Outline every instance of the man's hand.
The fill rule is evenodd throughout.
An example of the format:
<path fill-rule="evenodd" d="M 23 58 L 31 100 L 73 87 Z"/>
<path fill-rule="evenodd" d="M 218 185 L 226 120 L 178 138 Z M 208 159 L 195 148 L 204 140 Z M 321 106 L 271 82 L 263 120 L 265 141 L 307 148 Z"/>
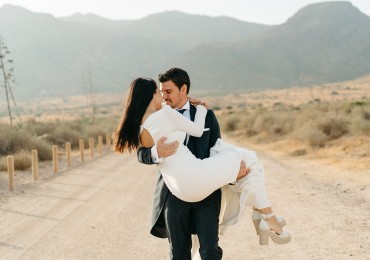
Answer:
<path fill-rule="evenodd" d="M 164 158 L 172 155 L 176 153 L 177 149 L 178 149 L 179 143 L 178 141 L 174 141 L 170 143 L 165 143 L 163 142 L 167 139 L 166 137 L 162 137 L 158 142 L 156 146 L 157 147 L 157 151 L 159 158 Z"/>
<path fill-rule="evenodd" d="M 204 106 L 208 109 L 209 107 L 208 102 L 204 101 L 205 100 L 201 100 L 197 98 L 188 96 L 189 102 L 195 106 L 199 105 L 203 105 Z"/>
<path fill-rule="evenodd" d="M 246 165 L 244 161 L 242 160 L 240 164 L 240 168 L 236 181 L 240 180 L 241 179 L 247 175 L 250 171 L 250 169 L 246 167 Z"/>

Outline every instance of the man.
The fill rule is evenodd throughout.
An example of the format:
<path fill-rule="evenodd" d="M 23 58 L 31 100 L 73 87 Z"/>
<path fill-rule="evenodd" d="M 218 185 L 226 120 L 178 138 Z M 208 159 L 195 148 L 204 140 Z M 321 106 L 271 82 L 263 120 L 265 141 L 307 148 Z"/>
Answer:
<path fill-rule="evenodd" d="M 168 237 L 170 247 L 171 259 L 178 260 L 182 259 L 187 260 L 191 260 L 191 234 L 197 234 L 199 240 L 200 246 L 199 252 L 202 259 L 211 259 L 213 260 L 222 258 L 222 250 L 218 245 L 218 229 L 221 200 L 221 190 L 219 189 L 203 200 L 198 202 L 192 203 L 183 201 L 174 196 L 168 189 L 159 173 L 154 197 L 151 234 L 157 237 L 164 238 Z M 159 76 L 160 89 L 166 103 L 175 109 L 184 110 L 183 115 L 193 120 L 195 115 L 196 109 L 189 101 L 187 96 L 190 89 L 190 80 L 187 72 L 179 68 L 172 68 Z M 205 121 L 205 128 L 209 128 L 209 131 L 205 131 L 202 136 L 198 138 L 187 135 L 185 142 L 191 152 L 198 158 L 203 159 L 209 157 L 209 153 L 210 149 L 220 137 L 220 130 L 218 122 L 212 110 L 208 110 Z M 141 147 L 138 151 L 138 160 L 143 163 L 147 164 L 160 163 L 163 158 L 173 154 L 176 150 L 178 144 L 174 142 L 167 144 L 163 143 L 166 139 L 162 138 L 157 145 L 151 148 L 145 148 Z M 242 161 L 238 177 L 243 177 L 247 171 L 245 164 Z"/>

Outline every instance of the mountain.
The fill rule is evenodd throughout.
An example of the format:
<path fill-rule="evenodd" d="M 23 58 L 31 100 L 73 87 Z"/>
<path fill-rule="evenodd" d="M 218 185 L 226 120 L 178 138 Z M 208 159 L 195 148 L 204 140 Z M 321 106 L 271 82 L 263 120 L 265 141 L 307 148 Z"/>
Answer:
<path fill-rule="evenodd" d="M 59 18 L 60 20 L 69 22 L 76 23 L 91 25 L 98 26 L 107 26 L 112 25 L 117 22 L 116 21 L 111 19 L 104 18 L 100 16 L 90 13 L 85 15 L 80 13 L 76 13 L 70 16 L 64 17 Z"/>
<path fill-rule="evenodd" d="M 330 2 L 309 5 L 300 10 L 285 23 L 277 26 L 270 26 L 250 23 L 227 17 L 211 17 L 199 15 L 192 15 L 176 11 L 171 11 L 154 14 L 137 20 L 111 20 L 92 14 L 75 14 L 68 17 L 56 18 L 49 14 L 31 12 L 18 6 L 5 5 L 0 8 L 0 35 L 11 52 L 11 57 L 14 61 L 15 77 L 17 84 L 13 87 L 16 97 L 29 98 L 41 96 L 63 96 L 79 94 L 88 92 L 89 73 L 96 92 L 123 93 L 133 79 L 140 76 L 156 78 L 159 73 L 173 66 L 181 66 L 189 72 L 193 83 L 192 93 L 201 92 L 206 93 L 243 91 L 251 89 L 297 86 L 348 80 L 370 73 L 370 18 L 348 2 Z"/>
<path fill-rule="evenodd" d="M 224 45 L 212 44 L 195 48 L 185 53 L 177 60 L 181 67 L 189 67 L 194 79 L 204 82 L 203 87 L 221 91 L 226 89 L 241 90 L 261 88 L 274 88 L 294 86 L 300 86 L 348 80 L 370 73 L 370 18 L 361 12 L 349 2 L 328 2 L 309 5 L 299 11 L 284 24 L 274 27 L 255 37 L 236 43 Z"/>
<path fill-rule="evenodd" d="M 27 97 L 77 94 L 86 92 L 89 69 L 96 92 L 121 92 L 135 77 L 142 76 L 156 77 L 159 72 L 167 68 L 167 60 L 200 44 L 212 43 L 216 41 L 227 42 L 244 40 L 269 28 L 268 26 L 249 23 L 226 17 L 210 17 L 187 14 L 173 11 L 151 15 L 142 19 L 117 21 L 106 19 L 92 14 L 86 15 L 76 14 L 71 16 L 58 19 L 48 14 L 34 13 L 20 7 L 9 5 L 5 5 L 0 8 L 0 24 L 5 25 L 1 27 L 0 35 L 4 38 L 5 43 L 11 51 L 14 62 L 17 86 L 13 87 L 17 96 Z"/>

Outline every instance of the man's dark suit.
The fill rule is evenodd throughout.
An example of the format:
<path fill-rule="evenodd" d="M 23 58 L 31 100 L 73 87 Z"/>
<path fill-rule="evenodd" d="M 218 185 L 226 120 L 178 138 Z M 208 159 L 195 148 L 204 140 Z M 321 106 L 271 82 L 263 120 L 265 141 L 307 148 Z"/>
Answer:
<path fill-rule="evenodd" d="M 221 193 L 220 189 L 216 191 L 208 197 L 200 202 L 192 203 L 182 201 L 171 194 L 166 186 L 160 173 L 159 173 L 157 181 L 153 204 L 152 225 L 151 234 L 162 239 L 168 237 L 165 218 L 172 218 L 166 212 L 168 207 L 177 211 L 185 210 L 185 215 L 188 214 L 191 219 L 191 223 L 190 232 L 197 233 L 200 240 L 201 246 L 205 245 L 203 249 L 201 248 L 200 253 L 203 259 L 221 259 L 222 255 L 222 250 L 218 246 L 218 217 L 220 209 L 221 197 Z M 187 145 L 189 149 L 196 157 L 201 159 L 208 158 L 210 149 L 220 137 L 220 130 L 218 122 L 212 110 L 208 110 L 205 122 L 205 128 L 209 128 L 209 131 L 205 131 L 202 136 L 198 138 L 190 136 L 189 140 Z M 138 160 L 143 163 L 148 164 L 153 164 L 149 148 L 140 148 L 138 151 Z M 173 256 L 173 259 L 190 259 L 188 252 L 190 249 L 185 252 L 178 253 L 182 256 Z M 191 120 L 194 120 L 196 109 L 192 104 L 190 107 L 190 114 Z M 207 245 L 215 245 L 215 248 L 207 249 Z M 182 228 L 189 226 L 181 223 L 181 224 Z M 178 243 L 185 243 L 180 238 Z M 209 238 L 211 236 L 211 242 Z"/>

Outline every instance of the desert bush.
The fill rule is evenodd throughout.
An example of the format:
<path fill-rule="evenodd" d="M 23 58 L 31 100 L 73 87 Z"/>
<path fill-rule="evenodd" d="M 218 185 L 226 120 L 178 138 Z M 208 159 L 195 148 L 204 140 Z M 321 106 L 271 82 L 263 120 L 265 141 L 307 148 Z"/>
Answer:
<path fill-rule="evenodd" d="M 296 130 L 295 132 L 295 136 L 302 141 L 307 143 L 311 146 L 315 147 L 319 147 L 324 146 L 324 145 L 329 139 L 327 135 L 326 135 L 321 131 L 314 127 L 307 125 Z"/>
<path fill-rule="evenodd" d="M 0 135 L 0 144 L 1 142 L 0 151 L 0 155 L 7 155 L 12 154 L 32 145 L 32 136 L 24 130 L 22 129 L 16 128 L 12 128 L 9 126 L 1 126 Z"/>
<path fill-rule="evenodd" d="M 6 157 L 4 156 L 0 156 L 0 171 L 6 171 L 7 169 L 7 164 Z"/>
<path fill-rule="evenodd" d="M 31 167 L 32 163 L 31 157 L 31 153 L 23 150 L 20 151 L 15 154 L 14 155 L 14 166 L 15 170 L 26 170 Z"/>
<path fill-rule="evenodd" d="M 64 147 L 66 142 L 71 142 L 72 149 L 73 148 L 77 148 L 79 144 L 79 140 L 81 136 L 81 134 L 75 130 L 71 129 L 70 126 L 66 125 L 60 125 L 60 126 L 56 128 L 54 132 L 49 133 L 46 138 L 50 143 L 58 145 L 62 147 Z"/>
<path fill-rule="evenodd" d="M 306 149 L 298 149 L 292 152 L 291 153 L 290 155 L 293 156 L 302 156 L 307 154 L 307 153 Z"/>
<path fill-rule="evenodd" d="M 232 115 L 234 116 L 231 116 L 226 119 L 224 124 L 222 124 L 223 130 L 227 132 L 229 132 L 234 131 L 238 129 L 238 126 L 240 122 L 240 120 L 239 116 Z"/>
<path fill-rule="evenodd" d="M 37 149 L 39 154 L 39 160 L 47 160 L 51 159 L 51 146 L 46 140 L 40 139 L 34 136 L 33 136 L 24 129 L 22 129 L 5 125 L 1 125 L 0 132 L 0 144 L 1 142 L 0 151 L 0 156 L 11 155 L 15 154 L 23 150 L 26 151 L 30 151 L 33 149 Z"/>
<path fill-rule="evenodd" d="M 366 120 L 370 121 L 370 111 L 363 111 L 362 113 L 362 117 L 365 121 Z"/>
<path fill-rule="evenodd" d="M 253 128 L 256 132 L 260 133 L 261 132 L 268 132 L 269 129 L 275 124 L 275 120 L 273 116 L 272 115 L 268 113 L 263 113 L 265 114 L 261 114 L 257 117 L 256 118 L 254 122 Z"/>
<path fill-rule="evenodd" d="M 344 135 L 348 133 L 348 126 L 349 122 L 348 121 L 341 118 L 331 117 L 321 117 L 317 125 L 317 128 L 325 134 L 331 140 L 339 138 Z"/>
<path fill-rule="evenodd" d="M 28 120 L 24 127 L 30 133 L 35 136 L 43 136 L 53 132 L 54 130 L 55 132 L 56 124 L 55 122 L 44 122 L 46 123 L 37 122 L 36 120 L 32 119 L 30 120 Z"/>
<path fill-rule="evenodd" d="M 350 127 L 351 133 L 355 134 L 354 135 L 358 134 L 362 135 L 362 134 L 366 135 L 370 135 L 370 110 L 362 109 L 358 109 L 352 111 Z"/>
<path fill-rule="evenodd" d="M 14 169 L 17 170 L 26 170 L 31 167 L 32 163 L 31 158 L 31 154 L 28 152 L 23 150 L 14 154 Z M 0 157 L 0 171 L 7 171 L 7 160 L 6 156 L 2 156 L 4 157 Z"/>
<path fill-rule="evenodd" d="M 255 111 L 254 113 L 242 113 L 240 114 L 241 120 L 239 127 L 243 129 L 245 134 L 248 136 L 253 136 L 258 134 L 258 133 L 253 127 L 256 119 L 260 113 L 259 111 Z"/>
<path fill-rule="evenodd" d="M 293 131 L 294 125 L 294 116 L 292 115 L 293 111 L 289 112 L 290 111 L 269 111 L 259 115 L 255 120 L 253 126 L 253 130 L 258 133 L 261 132 L 266 132 L 273 136 L 278 135 L 285 135 Z"/>

